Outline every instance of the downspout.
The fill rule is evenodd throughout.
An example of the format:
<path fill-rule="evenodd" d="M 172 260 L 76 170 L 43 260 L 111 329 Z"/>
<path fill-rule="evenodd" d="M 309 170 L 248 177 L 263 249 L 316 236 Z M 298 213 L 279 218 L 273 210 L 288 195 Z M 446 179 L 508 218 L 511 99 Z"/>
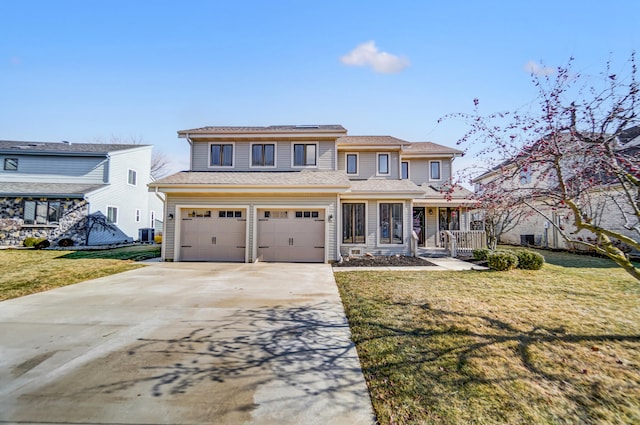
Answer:
<path fill-rule="evenodd" d="M 186 139 L 190 146 L 190 164 L 189 169 L 192 170 L 193 170 L 193 163 L 192 165 L 193 159 L 193 147 L 191 139 L 189 137 L 189 133 L 186 133 Z"/>

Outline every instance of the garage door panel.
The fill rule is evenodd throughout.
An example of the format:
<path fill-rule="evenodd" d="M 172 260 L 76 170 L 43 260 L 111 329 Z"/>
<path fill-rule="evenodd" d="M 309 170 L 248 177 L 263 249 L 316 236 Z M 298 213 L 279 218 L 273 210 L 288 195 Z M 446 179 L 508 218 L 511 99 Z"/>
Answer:
<path fill-rule="evenodd" d="M 324 262 L 325 258 L 324 240 L 325 236 L 325 223 L 323 217 L 323 211 L 315 210 L 269 210 L 267 218 L 264 210 L 259 210 L 258 233 L 258 257 L 263 261 L 290 262 Z M 317 215 L 312 218 L 311 213 Z"/>
<path fill-rule="evenodd" d="M 192 209 L 184 211 L 181 223 L 181 232 L 180 239 L 181 251 L 180 260 L 185 261 L 245 261 L 246 227 L 245 210 L 235 210 L 231 211 L 211 209 Z"/>

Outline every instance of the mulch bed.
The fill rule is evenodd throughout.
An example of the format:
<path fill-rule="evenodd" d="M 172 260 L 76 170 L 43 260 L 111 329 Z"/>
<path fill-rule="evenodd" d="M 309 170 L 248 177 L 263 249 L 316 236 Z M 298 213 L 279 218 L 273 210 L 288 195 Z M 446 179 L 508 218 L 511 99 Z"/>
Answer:
<path fill-rule="evenodd" d="M 333 263 L 333 267 L 398 267 L 427 266 L 435 266 L 435 264 L 423 259 L 417 257 L 401 256 L 394 256 L 366 256 L 355 258 L 345 258 L 342 263 Z"/>

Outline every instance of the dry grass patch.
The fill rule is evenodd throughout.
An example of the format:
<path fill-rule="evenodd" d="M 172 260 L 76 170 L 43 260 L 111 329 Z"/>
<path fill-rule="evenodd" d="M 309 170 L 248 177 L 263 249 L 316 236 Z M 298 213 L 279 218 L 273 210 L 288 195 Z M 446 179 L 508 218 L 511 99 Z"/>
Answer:
<path fill-rule="evenodd" d="M 336 277 L 379 421 L 383 424 L 410 423 L 492 424 L 496 423 L 525 424 L 536 423 L 601 424 L 640 423 L 640 284 L 606 260 L 587 257 L 573 261 L 562 254 L 544 253 L 548 262 L 541 271 L 481 272 L 359 272 L 337 273 Z"/>
<path fill-rule="evenodd" d="M 14 298 L 48 290 L 59 287 L 142 267 L 133 261 L 159 256 L 159 247 L 154 246 L 136 246 L 130 247 L 99 251 L 65 251 L 22 249 L 17 250 L 11 249 L 0 250 L 0 300 Z"/>

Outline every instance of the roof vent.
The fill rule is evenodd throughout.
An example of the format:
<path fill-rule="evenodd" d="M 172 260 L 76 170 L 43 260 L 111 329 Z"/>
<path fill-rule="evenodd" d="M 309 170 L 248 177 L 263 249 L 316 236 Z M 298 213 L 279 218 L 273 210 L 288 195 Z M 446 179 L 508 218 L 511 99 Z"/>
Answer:
<path fill-rule="evenodd" d="M 319 128 L 319 125 L 296 125 L 295 128 L 303 128 L 308 129 Z"/>
<path fill-rule="evenodd" d="M 71 145 L 71 142 L 64 140 L 61 142 L 64 144 Z"/>

